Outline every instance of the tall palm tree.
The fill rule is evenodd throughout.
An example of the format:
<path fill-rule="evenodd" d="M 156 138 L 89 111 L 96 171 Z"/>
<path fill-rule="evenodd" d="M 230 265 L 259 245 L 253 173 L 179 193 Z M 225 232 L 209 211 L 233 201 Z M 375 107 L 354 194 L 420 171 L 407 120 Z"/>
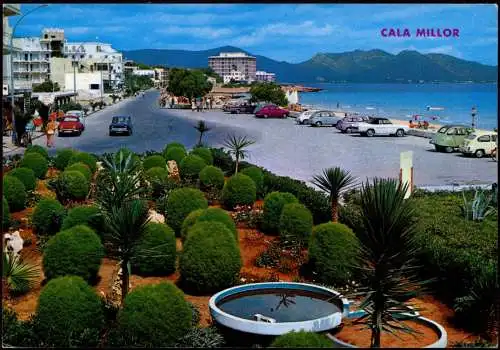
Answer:
<path fill-rule="evenodd" d="M 238 171 L 239 163 L 240 159 L 244 159 L 248 154 L 248 152 L 245 148 L 255 143 L 255 140 L 250 139 L 245 136 L 240 136 L 230 135 L 224 142 L 224 146 L 228 149 L 230 154 L 234 154 L 236 162 L 235 171 L 235 175 Z"/>
<path fill-rule="evenodd" d="M 198 131 L 200 135 L 199 136 L 198 145 L 201 146 L 202 144 L 202 140 L 203 134 L 210 131 L 211 129 L 206 125 L 205 121 L 201 120 L 199 120 L 196 126 L 193 127 Z"/>
<path fill-rule="evenodd" d="M 418 250 L 415 239 L 416 223 L 413 217 L 414 213 L 413 202 L 404 199 L 408 184 L 402 185 L 396 180 L 390 179 L 375 179 L 371 185 L 367 183 L 362 186 L 361 199 L 364 225 L 365 229 L 357 234 L 360 244 L 359 262 L 360 282 L 364 286 L 358 294 L 364 298 L 359 308 L 366 310 L 367 314 L 359 318 L 355 322 L 367 325 L 372 331 L 371 347 L 380 347 L 381 333 L 385 331 L 389 332 L 400 331 L 408 333 L 416 332 L 401 321 L 409 310 L 405 303 L 423 291 L 423 285 L 430 281 L 423 281 L 418 278 L 415 262 Z"/>
<path fill-rule="evenodd" d="M 338 222 L 338 211 L 339 199 L 342 193 L 352 188 L 356 185 L 356 178 L 351 175 L 349 171 L 344 170 L 339 167 L 324 169 L 322 175 L 315 175 L 313 178 L 312 183 L 328 194 L 331 202 L 331 217 L 332 222 Z"/>

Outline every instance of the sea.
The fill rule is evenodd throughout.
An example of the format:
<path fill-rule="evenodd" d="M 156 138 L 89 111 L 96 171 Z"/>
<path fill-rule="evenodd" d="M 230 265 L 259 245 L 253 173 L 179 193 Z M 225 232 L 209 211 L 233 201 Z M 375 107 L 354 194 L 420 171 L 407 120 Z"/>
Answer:
<path fill-rule="evenodd" d="M 409 120 L 415 115 L 421 116 L 418 120 L 427 120 L 438 124 L 457 123 L 469 125 L 472 123 L 472 107 L 476 109 L 476 128 L 491 130 L 498 127 L 497 109 L 498 95 L 498 84 L 454 84 L 450 83 L 428 84 L 363 84 L 341 83 L 319 83 L 317 84 L 304 84 L 307 86 L 321 88 L 320 92 L 299 93 L 299 103 L 316 108 L 357 112 L 365 115 L 385 117 L 402 120 Z"/>

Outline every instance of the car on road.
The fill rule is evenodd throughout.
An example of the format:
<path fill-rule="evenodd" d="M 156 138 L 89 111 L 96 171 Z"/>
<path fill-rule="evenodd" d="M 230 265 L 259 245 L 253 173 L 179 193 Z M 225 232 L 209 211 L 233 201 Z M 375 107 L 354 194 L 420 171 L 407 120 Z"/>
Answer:
<path fill-rule="evenodd" d="M 58 136 L 60 136 L 68 134 L 76 134 L 78 137 L 83 132 L 85 128 L 79 117 L 75 116 L 68 115 L 64 117 L 63 117 L 58 126 Z"/>
<path fill-rule="evenodd" d="M 357 127 L 360 122 L 367 122 L 371 119 L 369 118 L 371 117 L 358 115 L 359 116 L 349 116 L 345 117 L 337 123 L 337 124 L 336 128 L 343 133 L 351 133 L 355 127 Z"/>
<path fill-rule="evenodd" d="M 369 120 L 365 122 L 360 122 L 354 127 L 352 129 L 353 132 L 360 133 L 361 135 L 371 137 L 375 135 L 394 135 L 398 137 L 404 136 L 409 129 L 409 127 L 404 125 L 393 124 L 389 119 L 380 117 L 376 117 Z"/>
<path fill-rule="evenodd" d="M 86 118 L 85 115 L 84 111 L 80 110 L 69 110 L 71 111 L 67 111 L 66 114 L 68 116 L 70 115 L 79 117 L 81 122 L 85 125 Z"/>
<path fill-rule="evenodd" d="M 336 126 L 337 124 L 342 118 L 336 115 L 334 112 L 325 110 L 320 110 L 322 111 L 317 111 L 312 114 L 307 123 L 313 126 L 319 127 L 324 126 Z"/>
<path fill-rule="evenodd" d="M 296 119 L 297 124 L 302 124 L 300 125 L 307 124 L 312 114 L 319 110 L 315 109 L 310 109 L 312 110 L 308 110 L 301 113 Z"/>
<path fill-rule="evenodd" d="M 239 104 L 230 106 L 230 107 L 226 110 L 232 114 L 241 114 L 239 113 L 248 114 L 253 114 L 254 110 L 255 110 L 255 106 L 248 103 L 242 103 L 244 104 Z"/>
<path fill-rule="evenodd" d="M 109 126 L 109 136 L 112 136 L 116 134 L 125 134 L 129 136 L 133 134 L 133 127 L 132 120 L 131 116 L 114 116 L 112 119 L 111 123 Z"/>
<path fill-rule="evenodd" d="M 259 118 L 286 118 L 289 116 L 289 112 L 287 109 L 281 108 L 275 105 L 267 105 L 255 113 L 255 116 Z"/>
<path fill-rule="evenodd" d="M 497 147 L 498 141 L 498 137 L 497 133 L 490 131 L 481 131 L 477 130 L 467 136 L 459 148 L 459 151 L 463 154 L 467 156 L 473 155 L 478 158 L 481 158 L 486 155 L 492 155 L 492 153 Z"/>
<path fill-rule="evenodd" d="M 468 136 L 475 130 L 470 127 L 465 125 L 455 124 L 449 124 L 441 127 L 433 136 L 429 143 L 434 145 L 436 151 L 450 153 L 459 148 L 463 143 L 467 136 Z"/>

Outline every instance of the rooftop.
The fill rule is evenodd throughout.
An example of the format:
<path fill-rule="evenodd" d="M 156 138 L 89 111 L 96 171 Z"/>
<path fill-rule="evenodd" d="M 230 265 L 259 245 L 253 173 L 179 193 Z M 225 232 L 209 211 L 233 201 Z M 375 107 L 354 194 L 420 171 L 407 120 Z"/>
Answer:
<path fill-rule="evenodd" d="M 255 57 L 247 55 L 246 53 L 242 52 L 222 52 L 217 56 L 211 56 L 208 58 L 236 58 L 240 57 L 247 58 L 255 58 Z"/>

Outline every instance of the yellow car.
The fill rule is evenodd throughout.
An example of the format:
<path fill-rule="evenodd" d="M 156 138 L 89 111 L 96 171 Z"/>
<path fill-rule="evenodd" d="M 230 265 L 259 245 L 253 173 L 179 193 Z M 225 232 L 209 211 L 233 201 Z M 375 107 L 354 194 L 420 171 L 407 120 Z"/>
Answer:
<path fill-rule="evenodd" d="M 461 145 L 459 149 L 464 155 L 475 155 L 475 157 L 480 158 L 486 155 L 491 155 L 493 151 L 497 148 L 498 137 L 496 132 L 492 131 L 483 131 L 475 130 L 474 132 L 467 136 Z"/>

